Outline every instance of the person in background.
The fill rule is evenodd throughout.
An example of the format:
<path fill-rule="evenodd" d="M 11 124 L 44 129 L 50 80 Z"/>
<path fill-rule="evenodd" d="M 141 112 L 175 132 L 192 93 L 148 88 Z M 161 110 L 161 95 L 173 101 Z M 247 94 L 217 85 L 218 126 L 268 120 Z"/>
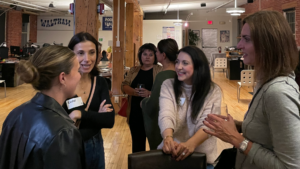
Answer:
<path fill-rule="evenodd" d="M 206 57 L 202 50 L 193 46 L 186 46 L 179 51 L 178 57 L 175 62 L 175 69 L 177 74 L 174 79 L 168 79 L 163 82 L 160 92 L 159 104 L 160 108 L 159 115 L 159 125 L 161 133 L 164 139 L 158 147 L 158 149 L 162 149 L 166 154 L 171 154 L 178 161 L 183 160 L 194 152 L 198 152 L 205 153 L 207 158 L 207 169 L 215 168 L 212 165 L 217 157 L 217 137 L 211 137 L 202 130 L 207 128 L 203 123 L 204 119 L 210 114 L 217 113 L 212 111 L 213 104 L 221 106 L 222 94 L 220 87 L 211 80 L 209 65 Z"/>
<path fill-rule="evenodd" d="M 108 61 L 107 56 L 106 58 L 106 53 L 103 49 L 102 51 L 102 45 L 99 41 L 98 43 L 98 56 L 96 65 L 97 65 L 101 62 L 99 61 Z M 109 92 L 110 99 L 112 97 L 111 86 L 111 79 L 107 78 L 105 78 L 106 81 L 108 86 Z"/>
<path fill-rule="evenodd" d="M 240 41 L 237 46 L 244 52 L 244 64 L 255 66 L 255 76 L 257 84 L 254 92 L 254 96 L 244 117 L 244 122 L 234 121 L 231 115 L 226 116 L 209 115 L 204 124 L 213 130 L 205 130 L 205 132 L 233 145 L 238 148 L 235 169 L 282 169 L 286 168 L 293 169 L 298 169 L 300 165 L 300 137 L 298 133 L 300 129 L 300 100 L 299 87 L 295 81 L 294 71 L 298 63 L 299 58 L 295 39 L 288 23 L 284 16 L 280 13 L 275 11 L 260 11 L 244 18 Z M 241 128 L 243 135 L 238 132 L 238 128 Z"/>
<path fill-rule="evenodd" d="M 107 54 L 107 59 L 110 61 L 112 61 L 112 49 L 110 45 L 106 51 L 107 52 L 106 56 Z"/>
<path fill-rule="evenodd" d="M 39 91 L 31 100 L 14 109 L 7 117 L 4 122 L 0 139 L 0 169 L 19 168 L 23 168 L 66 169 L 70 168 L 75 169 L 82 169 L 85 165 L 82 143 L 82 139 L 80 133 L 76 128 L 73 121 L 70 118 L 67 113 L 62 107 L 64 100 L 73 95 L 81 76 L 79 72 L 80 67 L 77 59 L 72 51 L 66 47 L 58 46 L 49 46 L 39 50 L 27 61 L 19 61 L 17 72 L 24 82 L 32 84 L 33 88 Z"/>
<path fill-rule="evenodd" d="M 103 58 L 102 51 L 103 53 L 102 49 L 102 45 L 99 41 L 98 43 L 98 57 L 96 63 L 96 65 L 98 65 L 102 59 Z"/>
<path fill-rule="evenodd" d="M 152 88 L 150 97 L 145 98 L 141 101 L 141 105 L 143 114 L 145 128 L 146 134 L 151 150 L 155 150 L 162 141 L 162 136 L 161 138 L 160 130 L 158 124 L 159 102 L 160 91 L 162 83 L 167 79 L 176 77 L 175 66 L 175 61 L 177 58 L 178 50 L 178 45 L 174 39 L 162 39 L 158 44 L 156 53 L 157 61 L 162 64 L 163 68 L 161 72 L 157 74 Z"/>
<path fill-rule="evenodd" d="M 105 79 L 99 75 L 96 63 L 98 56 L 98 42 L 93 36 L 86 32 L 82 32 L 73 36 L 69 43 L 68 47 L 73 50 L 78 59 L 82 76 L 78 85 L 72 98 L 66 100 L 64 107 L 69 114 L 69 115 L 76 123 L 80 122 L 79 129 L 84 141 L 84 144 L 87 168 L 105 169 L 105 160 L 103 142 L 101 131 L 102 128 L 112 128 L 114 124 L 115 115 L 109 95 L 109 90 Z M 74 101 L 79 104 L 74 105 L 66 104 Z"/>
<path fill-rule="evenodd" d="M 143 151 L 145 151 L 146 145 L 146 136 L 143 118 L 142 110 L 140 106 L 140 103 L 142 99 L 151 95 L 151 91 L 155 77 L 162 69 L 162 67 L 157 65 L 156 50 L 155 44 L 147 43 L 139 47 L 138 56 L 141 66 L 133 67 L 131 68 L 126 77 L 122 83 L 121 88 L 122 92 L 129 95 L 128 100 L 128 107 L 126 111 L 130 129 L 132 138 L 132 153 Z"/>

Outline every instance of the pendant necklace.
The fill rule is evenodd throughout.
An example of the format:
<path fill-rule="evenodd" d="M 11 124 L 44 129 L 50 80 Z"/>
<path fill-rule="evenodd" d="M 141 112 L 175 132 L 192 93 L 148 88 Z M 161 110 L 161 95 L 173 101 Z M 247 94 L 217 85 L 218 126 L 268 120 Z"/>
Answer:
<path fill-rule="evenodd" d="M 84 95 L 86 93 L 81 85 L 80 86 L 81 90 L 82 89 Z"/>

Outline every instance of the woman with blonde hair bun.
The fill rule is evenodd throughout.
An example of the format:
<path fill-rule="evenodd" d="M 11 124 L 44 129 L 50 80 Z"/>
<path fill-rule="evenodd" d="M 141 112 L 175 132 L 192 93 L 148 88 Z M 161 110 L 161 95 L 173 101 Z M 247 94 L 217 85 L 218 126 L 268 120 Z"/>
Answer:
<path fill-rule="evenodd" d="M 65 110 L 62 106 L 65 100 L 73 95 L 81 76 L 79 72 L 79 64 L 77 59 L 72 51 L 66 47 L 58 46 L 48 46 L 39 50 L 27 61 L 21 61 L 18 66 L 17 72 L 23 81 L 27 83 L 32 84 L 33 88 L 39 91 L 32 99 L 11 111 L 4 122 L 0 139 L 0 168 L 24 168 L 65 169 L 69 168 L 76 169 L 84 167 L 84 158 L 82 146 L 82 139 L 79 132 Z"/>

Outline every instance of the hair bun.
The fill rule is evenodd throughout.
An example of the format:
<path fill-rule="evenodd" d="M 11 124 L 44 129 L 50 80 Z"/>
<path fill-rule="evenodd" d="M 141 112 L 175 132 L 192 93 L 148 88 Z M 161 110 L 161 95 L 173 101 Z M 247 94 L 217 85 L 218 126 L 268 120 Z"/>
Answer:
<path fill-rule="evenodd" d="M 17 72 L 20 76 L 21 80 L 25 82 L 25 83 L 29 83 L 34 84 L 36 82 L 38 82 L 39 76 L 39 74 L 36 67 L 29 61 L 20 61 L 18 65 Z"/>

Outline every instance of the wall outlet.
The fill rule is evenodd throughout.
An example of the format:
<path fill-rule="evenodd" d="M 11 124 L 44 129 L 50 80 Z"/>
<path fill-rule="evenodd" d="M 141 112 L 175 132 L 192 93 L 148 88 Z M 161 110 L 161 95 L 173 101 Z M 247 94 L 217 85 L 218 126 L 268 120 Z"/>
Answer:
<path fill-rule="evenodd" d="M 115 97 L 114 100 L 115 103 L 119 103 L 119 97 Z"/>

